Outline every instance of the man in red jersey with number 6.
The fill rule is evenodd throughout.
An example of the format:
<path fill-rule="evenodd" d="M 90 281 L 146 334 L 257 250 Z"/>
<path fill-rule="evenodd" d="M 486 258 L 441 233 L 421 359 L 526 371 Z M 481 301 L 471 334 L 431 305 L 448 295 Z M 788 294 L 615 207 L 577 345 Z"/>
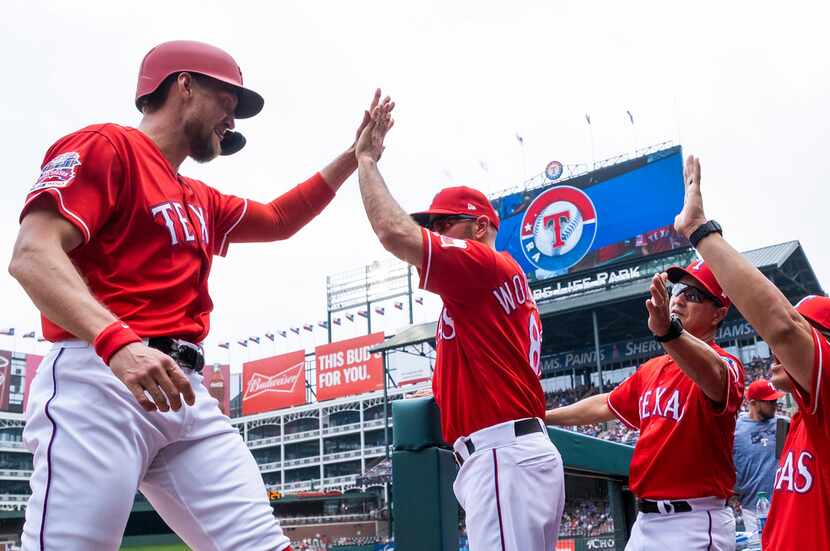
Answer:
<path fill-rule="evenodd" d="M 552 551 L 555 546 L 564 505 L 563 465 L 558 451 L 549 439 L 543 421 L 545 402 L 540 382 L 541 326 L 537 309 L 523 271 L 509 255 L 494 250 L 499 218 L 484 194 L 468 187 L 446 188 L 436 195 L 429 210 L 409 216 L 390 194 L 377 167 L 386 132 L 392 127 L 391 111 L 395 105 L 387 99 L 372 111 L 372 120 L 358 140 L 356 148 L 361 193 L 369 221 L 385 249 L 419 269 L 420 287 L 440 295 L 444 303 L 436 334 L 437 356 L 433 382 L 434 395 L 440 410 L 444 440 L 452 443 L 460 469 L 454 485 L 455 494 L 465 513 L 471 551 Z"/>
<path fill-rule="evenodd" d="M 288 238 L 321 212 L 356 166 L 353 145 L 312 177 L 267 204 L 228 195 L 178 172 L 187 156 L 201 163 L 240 151 L 246 140 L 235 129 L 235 120 L 255 116 L 263 106 L 263 97 L 242 85 L 242 73 L 231 55 L 209 44 L 174 40 L 151 49 L 140 66 L 135 104 L 143 116 L 137 129 L 111 124 L 92 125 L 59 139 L 46 153 L 38 180 L 27 195 L 10 269 L 42 313 L 44 336 L 55 343 L 31 386 L 24 440 L 34 455 L 34 469 L 22 538 L 23 550 L 118 550 L 136 492 L 139 488 L 165 521 L 191 548 L 203 550 L 283 551 L 291 547 L 273 515 L 258 466 L 239 435 L 200 381 L 204 360 L 200 344 L 208 332 L 212 306 L 207 283 L 214 255 L 225 256 L 231 243 L 272 241 Z"/>

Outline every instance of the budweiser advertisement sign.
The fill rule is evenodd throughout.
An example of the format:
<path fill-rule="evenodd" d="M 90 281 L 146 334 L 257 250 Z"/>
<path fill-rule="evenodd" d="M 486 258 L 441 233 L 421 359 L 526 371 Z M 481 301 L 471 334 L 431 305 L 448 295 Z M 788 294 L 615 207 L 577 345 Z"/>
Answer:
<path fill-rule="evenodd" d="M 369 335 L 315 347 L 317 397 L 320 401 L 378 390 L 383 387 L 383 368 L 381 355 L 369 353 L 370 348 L 384 341 L 383 331 Z"/>
<path fill-rule="evenodd" d="M 207 388 L 210 395 L 217 400 L 219 408 L 224 415 L 229 415 L 230 399 L 230 366 L 226 364 L 214 364 L 203 367 L 202 376 L 203 376 L 202 383 Z"/>
<path fill-rule="evenodd" d="M 32 354 L 28 354 L 27 353 L 25 363 L 23 406 L 23 412 L 25 413 L 27 408 L 31 385 L 34 378 L 43 359 L 43 356 Z"/>
<path fill-rule="evenodd" d="M 243 364 L 242 413 L 245 415 L 274 410 L 306 403 L 305 353 L 303 349 L 290 353 L 249 362 Z"/>
<path fill-rule="evenodd" d="M 8 411 L 9 407 L 10 384 L 11 374 L 11 367 L 12 353 L 8 351 L 0 351 L 0 410 L 4 411 Z"/>

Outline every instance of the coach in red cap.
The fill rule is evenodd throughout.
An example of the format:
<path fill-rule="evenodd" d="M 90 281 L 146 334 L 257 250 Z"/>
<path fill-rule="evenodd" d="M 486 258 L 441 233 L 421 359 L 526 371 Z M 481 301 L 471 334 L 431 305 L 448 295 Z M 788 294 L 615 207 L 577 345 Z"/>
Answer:
<path fill-rule="evenodd" d="M 737 413 L 743 400 L 744 372 L 740 361 L 714 343 L 717 328 L 728 312 L 730 301 L 704 262 L 697 261 L 685 268 L 675 267 L 653 277 L 645 305 L 649 315 L 648 326 L 666 353 L 644 363 L 628 378 L 609 393 L 594 395 L 567 406 L 551 410 L 546 417 L 548 423 L 559 425 L 582 425 L 608 421 L 616 417 L 630 428 L 641 431 L 630 464 L 630 487 L 637 498 L 639 511 L 626 547 L 628 551 L 659 549 L 730 551 L 735 549 L 735 518 L 726 501 L 732 494 L 735 482 L 735 469 L 732 452 Z M 665 284 L 672 281 L 670 293 Z"/>
<path fill-rule="evenodd" d="M 809 296 L 793 307 L 775 285 L 724 239 L 720 224 L 706 217 L 702 206 L 700 161 L 690 155 L 686 162 L 684 207 L 675 220 L 675 229 L 689 239 L 741 313 L 770 347 L 774 360 L 771 369 L 771 381 L 776 388 L 791 393 L 798 406 L 782 451 L 775 479 L 770 512 L 762 537 L 763 548 L 778 551 L 823 550 L 830 549 L 830 419 L 830 304 L 828 297 Z"/>
<path fill-rule="evenodd" d="M 246 141 L 235 129 L 235 120 L 254 116 L 263 108 L 263 97 L 244 86 L 238 64 L 228 53 L 212 45 L 191 41 L 172 41 L 154 47 L 141 63 L 134 101 L 142 116 L 137 128 L 111 124 L 91 125 L 59 139 L 44 155 L 40 176 L 27 195 L 10 269 L 42 313 L 43 335 L 54 343 L 31 387 L 24 438 L 35 459 L 22 540 L 24 549 L 117 550 L 138 488 L 170 527 L 193 549 L 285 551 L 290 544 L 273 515 L 259 470 L 249 450 L 202 384 L 202 342 L 208 333 L 212 306 L 207 284 L 214 257 L 227 255 L 232 243 L 277 241 L 291 236 L 321 212 L 356 167 L 353 144 L 320 171 L 266 203 L 223 193 L 178 171 L 188 157 L 203 163 L 239 151 Z"/>
<path fill-rule="evenodd" d="M 360 186 L 366 213 L 382 245 L 393 254 L 418 268 L 421 288 L 440 295 L 444 303 L 436 333 L 437 354 L 433 382 L 434 396 L 440 410 L 444 439 L 452 444 L 460 469 L 454 485 L 454 492 L 465 513 L 471 551 L 549 551 L 555 548 L 564 504 L 564 486 L 562 458 L 548 437 L 543 421 L 545 402 L 540 382 L 541 322 L 523 270 L 508 254 L 494 250 L 499 218 L 484 193 L 468 187 L 448 187 L 437 194 L 428 210 L 409 216 L 390 195 L 377 168 L 386 132 L 391 126 L 392 102 L 385 102 L 372 113 L 372 121 L 358 141 L 357 154 Z"/>

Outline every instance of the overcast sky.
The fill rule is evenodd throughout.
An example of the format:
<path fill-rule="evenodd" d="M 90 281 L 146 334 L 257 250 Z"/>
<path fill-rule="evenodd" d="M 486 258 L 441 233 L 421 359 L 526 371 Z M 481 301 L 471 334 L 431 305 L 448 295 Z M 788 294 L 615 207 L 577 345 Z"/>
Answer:
<path fill-rule="evenodd" d="M 58 137 L 95 122 L 139 123 L 133 100 L 138 65 L 146 51 L 163 40 L 192 39 L 210 42 L 231 52 L 242 68 L 246 84 L 267 98 L 262 114 L 237 125 L 249 138 L 244 152 L 203 165 L 187 161 L 180 171 L 227 192 L 267 201 L 312 174 L 351 143 L 358 122 L 375 86 L 380 86 L 397 100 L 396 121 L 380 166 L 391 190 L 407 210 L 422 209 L 440 187 L 465 184 L 490 192 L 516 186 L 555 159 L 565 163 L 590 163 L 593 152 L 585 114 L 591 115 L 597 160 L 668 140 L 701 157 L 707 215 L 720 220 L 727 238 L 741 250 L 800 239 L 822 285 L 830 286 L 830 260 L 823 235 L 827 233 L 830 74 L 827 2 L 774 4 L 742 2 L 356 2 L 38 2 L 29 0 L 4 3 L 0 48 L 3 52 L 2 144 L 4 175 L 0 201 L 0 238 L 4 268 L 10 256 L 22 199 L 37 177 L 44 152 Z M 228 360 L 215 344 L 325 319 L 325 276 L 387 258 L 366 221 L 354 177 L 317 219 L 286 243 L 232 246 L 227 258 L 215 261 L 210 288 L 216 306 L 207 347 L 210 362 Z M 0 275 L 0 325 L 26 332 L 39 327 L 35 308 L 4 269 Z M 233 362 L 324 342 L 323 330 L 249 349 L 233 348 Z M 395 313 L 373 321 L 390 332 L 407 322 L 403 314 Z M 0 347 L 32 352 L 34 342 L 0 338 Z M 416 321 L 435 318 L 435 300 L 416 311 Z M 366 327 L 356 323 L 335 336 L 354 336 Z M 625 111 L 630 109 L 636 122 L 630 126 Z M 524 152 L 515 134 L 524 137 Z"/>

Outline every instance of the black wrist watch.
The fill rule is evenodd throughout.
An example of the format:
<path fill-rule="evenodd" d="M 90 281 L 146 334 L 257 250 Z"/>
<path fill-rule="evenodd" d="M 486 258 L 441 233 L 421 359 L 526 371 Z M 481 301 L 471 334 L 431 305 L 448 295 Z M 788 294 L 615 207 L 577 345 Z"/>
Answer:
<path fill-rule="evenodd" d="M 672 317 L 669 328 L 668 332 L 661 336 L 656 334 L 654 337 L 657 342 L 663 343 L 668 342 L 677 338 L 681 335 L 683 331 L 683 327 L 682 323 L 678 317 Z"/>
<path fill-rule="evenodd" d="M 723 235 L 722 228 L 719 223 L 714 220 L 709 220 L 697 228 L 689 237 L 689 241 L 693 248 L 697 248 L 698 243 L 704 238 L 713 233 L 718 233 Z"/>

